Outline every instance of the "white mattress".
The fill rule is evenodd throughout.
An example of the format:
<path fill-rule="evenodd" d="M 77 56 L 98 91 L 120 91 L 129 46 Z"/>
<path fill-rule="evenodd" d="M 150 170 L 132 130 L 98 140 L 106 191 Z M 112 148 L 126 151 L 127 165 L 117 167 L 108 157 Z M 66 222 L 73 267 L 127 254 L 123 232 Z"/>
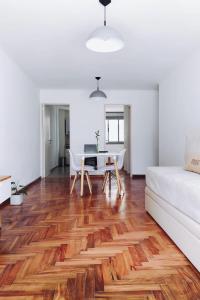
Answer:
<path fill-rule="evenodd" d="M 178 167 L 152 167 L 147 169 L 146 179 L 146 183 L 149 188 L 156 194 L 183 213 L 197 222 L 200 223 L 200 175 L 198 174 L 186 171 L 182 168 Z"/>

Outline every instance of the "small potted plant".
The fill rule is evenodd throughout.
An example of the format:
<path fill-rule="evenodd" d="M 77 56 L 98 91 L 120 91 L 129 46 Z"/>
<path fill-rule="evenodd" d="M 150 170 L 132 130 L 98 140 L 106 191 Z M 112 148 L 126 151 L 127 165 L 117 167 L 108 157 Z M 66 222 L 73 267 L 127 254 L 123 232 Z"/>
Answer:
<path fill-rule="evenodd" d="M 21 205 L 23 202 L 24 195 L 28 194 L 27 193 L 24 186 L 20 185 L 16 184 L 18 183 L 12 182 L 11 183 L 11 188 L 12 196 L 11 194 L 10 204 L 13 205 Z"/>

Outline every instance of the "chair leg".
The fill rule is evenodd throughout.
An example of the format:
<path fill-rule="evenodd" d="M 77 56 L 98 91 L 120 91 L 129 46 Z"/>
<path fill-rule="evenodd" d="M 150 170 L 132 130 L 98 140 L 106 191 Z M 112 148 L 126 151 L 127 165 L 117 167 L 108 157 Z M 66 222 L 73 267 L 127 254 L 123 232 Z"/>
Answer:
<path fill-rule="evenodd" d="M 91 195 L 92 193 L 92 188 L 89 176 L 88 172 L 85 172 L 86 177 L 89 189 L 90 193 Z"/>
<path fill-rule="evenodd" d="M 77 179 L 77 175 L 78 177 L 77 172 L 74 177 L 74 178 L 70 192 L 70 194 L 72 194 L 75 184 L 75 183 Z"/>
<path fill-rule="evenodd" d="M 123 194 L 124 196 L 125 192 L 122 185 L 122 181 L 120 175 L 119 176 L 119 181 L 121 193 L 122 196 Z"/>
<path fill-rule="evenodd" d="M 115 168 L 115 172 L 117 181 L 118 190 L 118 194 L 121 195 L 121 191 L 120 180 L 119 172 L 116 159 L 114 161 Z"/>
<path fill-rule="evenodd" d="M 81 162 L 81 187 L 80 196 L 83 197 L 84 187 L 84 171 L 85 173 L 84 168 L 84 160 L 82 157 Z"/>

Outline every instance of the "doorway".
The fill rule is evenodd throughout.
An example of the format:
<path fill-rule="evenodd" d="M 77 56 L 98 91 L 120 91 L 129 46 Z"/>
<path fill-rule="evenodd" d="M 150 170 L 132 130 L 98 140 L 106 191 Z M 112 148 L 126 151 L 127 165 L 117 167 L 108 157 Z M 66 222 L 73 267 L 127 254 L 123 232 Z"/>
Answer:
<path fill-rule="evenodd" d="M 115 104 L 111 105 L 105 105 L 105 150 L 112 152 L 119 152 L 123 149 L 126 149 L 126 152 L 124 160 L 124 170 L 127 174 L 131 174 L 131 150 L 130 152 L 131 144 L 131 107 L 128 105 L 120 105 Z"/>
<path fill-rule="evenodd" d="M 62 177 L 69 176 L 70 162 L 68 149 L 70 148 L 70 107 L 67 105 L 43 105 L 42 110 L 42 165 L 42 177 L 48 177 L 46 176 L 55 177 Z"/>

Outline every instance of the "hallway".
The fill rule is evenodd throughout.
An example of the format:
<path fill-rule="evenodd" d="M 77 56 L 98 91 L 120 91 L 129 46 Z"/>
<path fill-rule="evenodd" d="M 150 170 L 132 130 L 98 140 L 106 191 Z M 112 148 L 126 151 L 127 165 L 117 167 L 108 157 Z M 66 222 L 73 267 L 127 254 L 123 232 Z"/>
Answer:
<path fill-rule="evenodd" d="M 65 166 L 63 167 L 57 167 L 55 168 L 51 171 L 49 176 L 47 177 L 51 177 L 53 178 L 57 177 L 61 177 L 65 178 L 69 176 L 70 176 L 70 170 L 69 166 Z"/>

